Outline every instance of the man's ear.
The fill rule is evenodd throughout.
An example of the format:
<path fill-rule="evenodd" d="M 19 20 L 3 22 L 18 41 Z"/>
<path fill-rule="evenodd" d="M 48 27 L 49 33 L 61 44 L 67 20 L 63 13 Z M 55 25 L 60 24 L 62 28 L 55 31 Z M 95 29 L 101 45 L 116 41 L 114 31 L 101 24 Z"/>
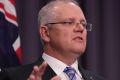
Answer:
<path fill-rule="evenodd" d="M 47 26 L 41 26 L 39 30 L 41 38 L 46 42 L 49 42 L 50 41 L 49 34 L 49 30 Z"/>

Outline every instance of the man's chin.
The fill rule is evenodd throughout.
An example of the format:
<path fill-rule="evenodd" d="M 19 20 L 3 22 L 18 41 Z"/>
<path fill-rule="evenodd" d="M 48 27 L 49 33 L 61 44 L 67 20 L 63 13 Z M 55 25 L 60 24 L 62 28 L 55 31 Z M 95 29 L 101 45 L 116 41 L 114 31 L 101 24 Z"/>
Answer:
<path fill-rule="evenodd" d="M 73 52 L 75 53 L 75 54 L 79 56 L 85 53 L 83 52 L 86 50 L 78 50 Z"/>
<path fill-rule="evenodd" d="M 84 54 L 85 50 L 86 49 L 84 49 L 76 51 L 76 53 L 80 55 Z"/>

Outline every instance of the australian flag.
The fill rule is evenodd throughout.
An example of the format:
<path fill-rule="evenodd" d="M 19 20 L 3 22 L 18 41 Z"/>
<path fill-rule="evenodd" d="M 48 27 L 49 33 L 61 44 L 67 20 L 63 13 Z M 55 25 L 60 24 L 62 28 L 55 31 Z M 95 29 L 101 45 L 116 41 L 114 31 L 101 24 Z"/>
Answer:
<path fill-rule="evenodd" d="M 18 24 L 16 19 L 16 15 L 15 4 L 14 0 L 0 0 L 0 68 L 4 68 L 13 67 L 20 65 L 21 54 L 20 49 L 20 41 L 18 32 L 19 32 L 18 28 Z"/>

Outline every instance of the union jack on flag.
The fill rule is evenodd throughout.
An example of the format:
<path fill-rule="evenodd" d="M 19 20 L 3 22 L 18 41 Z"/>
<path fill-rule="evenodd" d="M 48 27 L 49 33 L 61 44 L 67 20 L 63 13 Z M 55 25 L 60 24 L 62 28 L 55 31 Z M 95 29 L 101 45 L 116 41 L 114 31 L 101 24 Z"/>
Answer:
<path fill-rule="evenodd" d="M 18 32 L 19 34 L 17 19 L 16 15 L 15 4 L 14 0 L 0 0 L 0 68 L 12 67 L 20 65 L 21 57 L 20 42 L 20 38 Z"/>

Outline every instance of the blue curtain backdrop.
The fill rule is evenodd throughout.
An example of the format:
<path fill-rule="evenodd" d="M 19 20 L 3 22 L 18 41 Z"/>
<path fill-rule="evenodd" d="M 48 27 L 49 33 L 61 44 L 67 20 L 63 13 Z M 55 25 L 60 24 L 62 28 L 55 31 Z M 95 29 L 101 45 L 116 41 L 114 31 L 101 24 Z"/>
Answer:
<path fill-rule="evenodd" d="M 83 9 L 85 14 L 88 21 L 89 22 L 93 24 L 94 28 L 95 29 L 91 32 L 88 32 L 88 40 L 87 49 L 85 53 L 81 58 L 81 62 L 84 68 L 88 69 L 107 78 L 106 80 L 120 80 L 119 78 L 120 74 L 119 75 L 120 69 L 119 71 L 120 65 L 120 53 L 120 9 L 120 1 L 118 0 L 78 0 L 78 1 L 81 5 L 82 9 Z M 23 65 L 26 64 L 31 63 L 35 61 L 40 57 L 42 52 L 42 48 L 39 37 L 39 33 L 37 27 L 37 18 L 38 10 L 48 2 L 50 0 L 16 0 L 16 5 L 18 18 L 18 22 L 20 27 L 21 41 L 23 55 Z"/>

